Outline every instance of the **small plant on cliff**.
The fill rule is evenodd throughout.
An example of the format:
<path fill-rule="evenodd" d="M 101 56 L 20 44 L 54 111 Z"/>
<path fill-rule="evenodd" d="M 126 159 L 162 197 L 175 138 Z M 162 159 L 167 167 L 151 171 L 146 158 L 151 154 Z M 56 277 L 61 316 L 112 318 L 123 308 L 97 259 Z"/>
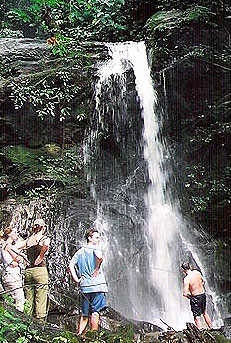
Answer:
<path fill-rule="evenodd" d="M 53 54 L 56 55 L 63 56 L 68 55 L 70 51 L 69 50 L 67 46 L 70 39 L 67 38 L 63 36 L 58 35 L 57 37 L 51 37 L 47 39 L 47 43 L 51 48 Z"/>
<path fill-rule="evenodd" d="M 75 38 L 71 38 L 66 36 L 62 34 L 58 34 L 56 35 L 48 38 L 46 42 L 50 47 L 53 54 L 58 56 L 65 57 L 73 57 L 77 59 L 79 64 L 83 64 L 87 66 L 92 64 L 91 63 L 91 57 L 90 55 L 85 53 L 83 48 L 79 45 Z"/>

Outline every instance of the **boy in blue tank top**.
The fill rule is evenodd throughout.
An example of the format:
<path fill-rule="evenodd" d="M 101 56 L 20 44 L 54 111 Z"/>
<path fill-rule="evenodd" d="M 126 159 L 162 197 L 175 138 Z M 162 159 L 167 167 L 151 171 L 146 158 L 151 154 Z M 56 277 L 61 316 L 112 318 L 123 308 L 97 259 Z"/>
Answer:
<path fill-rule="evenodd" d="M 82 314 L 79 321 L 78 330 L 78 335 L 81 335 L 86 329 L 88 322 L 88 317 L 90 324 L 90 330 L 97 331 L 99 327 L 99 312 L 106 307 L 106 292 L 108 291 L 105 278 L 101 267 L 100 269 L 103 258 L 102 250 L 99 245 L 100 237 L 98 230 L 94 229 L 90 229 L 85 236 L 87 244 L 79 249 L 72 258 L 69 265 L 69 269 L 73 279 L 75 282 L 80 284 L 81 296 L 81 304 Z"/>

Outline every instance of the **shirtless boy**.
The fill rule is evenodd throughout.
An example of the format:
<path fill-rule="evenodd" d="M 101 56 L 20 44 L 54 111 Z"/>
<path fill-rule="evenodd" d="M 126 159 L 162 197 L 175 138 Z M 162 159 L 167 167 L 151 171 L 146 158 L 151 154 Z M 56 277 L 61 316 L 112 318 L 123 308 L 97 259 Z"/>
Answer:
<path fill-rule="evenodd" d="M 183 273 L 186 275 L 184 279 L 184 283 L 183 296 L 184 296 L 190 299 L 190 304 L 196 326 L 201 329 L 200 316 L 203 315 L 205 321 L 209 328 L 211 328 L 211 320 L 206 310 L 206 296 L 204 286 L 204 282 L 202 274 L 197 270 L 192 270 L 188 262 L 183 262 L 181 266 Z"/>

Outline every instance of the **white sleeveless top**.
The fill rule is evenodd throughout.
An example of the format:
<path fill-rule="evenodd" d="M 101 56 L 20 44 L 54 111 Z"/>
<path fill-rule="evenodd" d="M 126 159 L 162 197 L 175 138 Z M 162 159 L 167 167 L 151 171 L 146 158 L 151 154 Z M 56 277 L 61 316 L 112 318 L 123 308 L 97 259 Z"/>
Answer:
<path fill-rule="evenodd" d="M 13 259 L 9 252 L 4 250 L 5 244 L 4 244 L 0 246 L 0 260 L 2 263 L 5 271 L 8 272 L 12 273 L 16 273 L 20 272 L 20 268 L 19 266 L 11 268 L 10 266 L 13 261 Z"/>

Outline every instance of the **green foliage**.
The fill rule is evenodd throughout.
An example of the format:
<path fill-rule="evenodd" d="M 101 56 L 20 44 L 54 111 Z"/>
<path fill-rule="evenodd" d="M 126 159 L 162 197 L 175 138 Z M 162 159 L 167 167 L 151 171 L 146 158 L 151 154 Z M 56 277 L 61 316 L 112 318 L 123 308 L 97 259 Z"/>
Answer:
<path fill-rule="evenodd" d="M 32 322 L 31 318 L 29 319 L 23 319 L 16 315 L 12 307 L 8 305 L 7 309 L 0 305 L 0 342 L 9 343 L 71 343 L 79 343 L 83 340 L 80 339 L 73 333 L 69 331 L 56 331 L 55 334 L 49 331 L 49 322 L 47 328 L 45 324 L 42 331 L 40 326 L 38 329 L 34 329 L 36 326 L 36 322 Z M 114 332 L 98 331 L 100 332 L 91 331 L 87 331 L 85 340 L 89 343 L 134 343 L 134 332 L 131 325 L 122 325 L 117 328 Z M 45 331 L 43 331 L 45 326 Z"/>
<path fill-rule="evenodd" d="M 156 0 L 156 5 L 157 9 L 162 10 L 180 9 L 183 10 L 192 5 L 192 1 L 190 0 L 178 1 L 180 0 Z M 197 0 L 196 2 L 195 0 L 195 5 L 208 7 L 212 9 L 214 11 L 228 11 L 229 9 L 229 1 L 227 0 L 223 1 L 217 0 Z"/>
<path fill-rule="evenodd" d="M 196 128 L 195 133 L 190 139 L 190 142 L 193 142 L 199 144 L 208 143 L 212 142 L 217 135 L 227 134 L 231 134 L 231 122 L 219 122 L 215 121 L 217 122 L 211 124 L 210 127 L 200 127 Z"/>
<path fill-rule="evenodd" d="M 17 8 L 13 8 L 6 13 L 6 18 L 12 25 L 18 22 L 27 23 L 31 25 L 40 25 L 43 21 L 43 13 L 47 8 L 54 11 L 54 15 L 53 20 L 59 21 L 59 15 L 65 5 L 65 1 L 57 0 L 36 0 L 24 1 L 22 0 Z"/>
<path fill-rule="evenodd" d="M 14 312 L 10 312 L 4 308 L 5 307 L 0 306 L 0 341 L 6 343 L 11 343 L 15 342 L 20 343 L 27 343 L 32 341 L 32 339 L 34 343 L 45 342 L 45 340 L 39 337 L 37 331 L 30 329 L 30 323 L 25 323 L 21 321 L 19 317 L 16 316 Z"/>
<path fill-rule="evenodd" d="M 52 343 L 78 343 L 79 341 L 72 333 L 68 332 L 62 332 L 64 333 L 60 333 L 60 335 L 55 337 L 52 339 Z"/>
<path fill-rule="evenodd" d="M 45 157 L 43 156 L 39 157 L 39 164 L 42 171 L 44 173 L 59 181 L 61 181 L 63 185 L 67 185 L 66 186 L 76 179 L 77 175 L 77 174 L 82 168 L 82 162 L 75 149 L 71 150 L 69 150 L 65 151 L 64 155 L 56 158 L 52 157 Z"/>
<path fill-rule="evenodd" d="M 213 335 L 213 340 L 217 343 L 228 343 L 230 342 L 230 338 L 226 338 L 225 336 L 218 332 L 214 332 Z"/>
<path fill-rule="evenodd" d="M 168 34 L 171 34 L 171 30 L 176 29 L 174 28 L 179 28 L 191 22 L 200 20 L 206 23 L 214 24 L 211 20 L 211 16 L 215 14 L 208 8 L 200 6 L 193 6 L 184 11 L 179 10 L 163 11 L 158 12 L 151 17 L 148 21 L 146 25 L 148 30 L 159 31 L 167 31 Z"/>
<path fill-rule="evenodd" d="M 30 166 L 34 171 L 38 171 L 39 167 L 39 164 L 37 160 L 37 154 L 36 150 L 27 148 L 22 146 L 11 146 L 2 151 L 2 154 L 6 155 L 10 160 L 11 160 L 15 167 L 17 166 L 21 166 L 23 168 Z"/>
<path fill-rule="evenodd" d="M 11 0 L 2 5 L 3 9 L 3 25 L 12 28 L 20 26 L 19 24 L 33 26 L 37 28 L 37 35 L 43 38 L 49 35 L 54 36 L 60 34 L 80 41 L 87 40 L 108 41 L 135 40 L 143 38 L 143 27 L 147 19 L 154 13 L 161 11 L 179 10 L 184 11 L 192 5 L 192 1 L 188 0 L 181 1 L 177 0 L 159 0 L 155 1 L 149 0 L 144 1 L 132 0 L 109 0 L 105 1 L 99 0 L 89 0 L 85 1 L 81 0 L 21 0 L 17 5 Z M 210 8 L 212 12 L 220 13 L 230 11 L 230 6 L 228 0 L 224 1 L 214 0 L 197 0 L 193 2 L 203 10 L 203 7 Z M 202 15 L 204 13 L 192 13 L 192 19 Z"/>
<path fill-rule="evenodd" d="M 18 30 L 14 30 L 7 28 L 2 28 L 4 29 L 0 29 L 0 38 L 23 38 L 23 34 L 22 31 Z"/>
<path fill-rule="evenodd" d="M 55 117 L 61 121 L 62 121 L 71 115 L 71 103 L 78 95 L 80 87 L 75 80 L 75 75 L 69 70 L 62 70 L 58 71 L 48 71 L 37 81 L 38 76 L 33 77 L 20 79 L 20 82 L 13 81 L 10 86 L 11 88 L 11 98 L 13 101 L 16 109 L 21 109 L 25 104 L 29 104 L 41 119 L 47 116 Z"/>
<path fill-rule="evenodd" d="M 178 63 L 183 60 L 186 62 L 192 60 L 192 58 L 200 58 L 209 63 L 231 64 L 230 50 L 223 45 L 223 51 L 218 51 L 218 48 L 221 43 L 218 39 L 213 44 L 210 40 L 213 34 L 217 37 L 217 31 L 220 25 L 219 18 L 209 5 L 207 7 L 195 5 L 184 10 L 180 9 L 173 9 L 169 11 L 160 11 L 154 14 L 147 22 L 145 26 L 148 36 L 148 43 L 152 53 L 153 66 L 156 69 L 168 68 L 176 63 Z"/>
<path fill-rule="evenodd" d="M 55 336 L 51 334 L 49 335 L 44 332 L 40 330 L 36 330 L 31 327 L 31 321 L 26 319 L 23 320 L 15 314 L 11 306 L 8 311 L 8 309 L 6 309 L 2 306 L 0 306 L 0 342 L 7 343 L 46 343 L 44 342 L 51 343 L 80 343 L 73 333 L 69 332 L 60 333 Z"/>
<path fill-rule="evenodd" d="M 125 3 L 123 1 L 115 0 L 110 0 L 103 2 L 100 0 L 89 0 L 87 1 L 73 1 L 70 7 L 70 19 L 71 25 L 70 34 L 78 40 L 97 40 L 101 39 L 106 40 L 112 40 L 113 36 L 117 36 L 122 31 L 126 30 L 126 23 L 125 18 L 122 14 L 122 7 Z"/>
<path fill-rule="evenodd" d="M 31 21 L 31 16 L 26 12 L 20 9 L 15 9 L 10 11 L 9 11 L 7 15 L 8 17 L 8 19 L 15 21 L 22 21 L 24 23 L 30 23 Z"/>
<path fill-rule="evenodd" d="M 30 309 L 30 304 L 28 300 L 26 299 L 25 298 L 24 307 L 24 313 L 27 314 L 29 313 Z"/>
<path fill-rule="evenodd" d="M 82 171 L 83 167 L 82 162 L 82 158 L 76 148 L 66 150 L 63 152 L 56 145 L 56 153 L 53 146 L 53 153 L 47 149 L 31 149 L 21 146 L 12 147 L 5 148 L 2 152 L 12 164 L 11 168 L 12 172 L 8 179 L 10 184 L 8 185 L 9 191 L 16 192 L 17 194 L 17 189 L 25 188 L 24 196 L 28 199 L 52 197 L 56 197 L 62 193 L 67 193 L 71 194 L 75 192 L 76 188 L 79 184 L 79 175 Z M 28 189 L 27 185 L 36 182 L 36 180 L 40 180 L 39 185 Z"/>
<path fill-rule="evenodd" d="M 20 2 L 19 7 L 9 10 L 6 15 L 6 19 L 9 23 L 8 25 L 14 26 L 17 23 L 26 23 L 32 26 L 35 26 L 43 30 L 45 34 L 57 35 L 60 34 L 74 38 L 80 41 L 87 40 L 111 40 L 111 36 L 119 36 L 126 28 L 126 20 L 123 14 L 123 8 L 125 4 L 124 0 L 109 0 L 105 1 L 97 0 L 89 0 L 85 1 L 81 0 L 71 0 L 67 1 L 55 0 L 30 0 L 30 2 L 24 1 Z"/>
<path fill-rule="evenodd" d="M 231 61 L 231 56 L 229 52 L 224 51 L 220 53 L 210 46 L 206 46 L 201 44 L 202 45 L 195 45 L 181 50 L 184 50 L 184 54 L 180 57 L 180 59 L 185 61 L 189 60 L 193 58 L 198 58 L 203 60 L 210 64 L 220 63 L 220 67 L 230 67 Z"/>
<path fill-rule="evenodd" d="M 70 38 L 62 34 L 58 34 L 54 37 L 49 37 L 51 38 L 47 39 L 47 43 L 50 47 L 53 54 L 56 55 L 63 57 L 70 57 L 75 58 L 78 62 L 80 65 L 81 63 L 86 66 L 91 65 L 91 55 L 84 52 L 84 48 L 82 48 L 76 40 L 75 38 Z"/>
<path fill-rule="evenodd" d="M 73 52 L 71 48 L 69 48 L 70 44 L 67 44 L 71 42 L 71 39 L 62 35 L 57 35 L 57 36 L 53 38 L 55 38 L 55 43 L 50 45 L 51 47 L 52 52 L 54 55 L 65 56 L 73 54 Z"/>
<path fill-rule="evenodd" d="M 222 207 L 226 204 L 231 204 L 231 190 L 229 185 L 229 181 L 231 177 L 231 166 L 224 167 L 223 172 L 219 175 L 216 176 L 210 173 L 205 166 L 197 165 L 193 165 L 188 168 L 187 180 L 184 186 L 187 188 L 190 195 L 191 207 L 191 213 L 202 213 L 208 211 L 215 198 L 217 199 L 216 206 L 221 206 Z"/>

